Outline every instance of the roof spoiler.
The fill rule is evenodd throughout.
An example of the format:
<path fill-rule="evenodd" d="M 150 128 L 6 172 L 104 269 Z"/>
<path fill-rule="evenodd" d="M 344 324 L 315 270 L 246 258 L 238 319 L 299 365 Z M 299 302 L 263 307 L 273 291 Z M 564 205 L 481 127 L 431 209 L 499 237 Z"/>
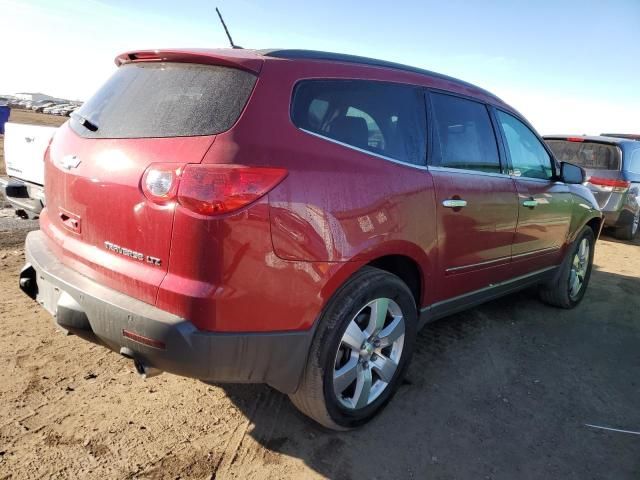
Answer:
<path fill-rule="evenodd" d="M 259 73 L 262 67 L 264 60 L 255 54 L 249 53 L 243 53 L 242 50 L 221 49 L 219 50 L 145 50 L 127 52 L 119 55 L 115 59 L 115 64 L 119 67 L 124 64 L 138 62 L 166 62 L 187 63 L 225 66 L 240 69 L 254 73 Z"/>

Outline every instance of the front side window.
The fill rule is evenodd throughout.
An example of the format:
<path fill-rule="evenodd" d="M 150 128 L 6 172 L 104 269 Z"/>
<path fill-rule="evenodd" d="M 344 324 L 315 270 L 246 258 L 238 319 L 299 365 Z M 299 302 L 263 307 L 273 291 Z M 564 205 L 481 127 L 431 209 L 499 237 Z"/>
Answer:
<path fill-rule="evenodd" d="M 530 178 L 544 179 L 547 180 L 553 177 L 552 159 L 535 134 L 522 122 L 513 116 L 497 109 L 497 115 L 498 121 L 504 133 L 510 157 L 514 175 Z"/>
<path fill-rule="evenodd" d="M 480 103 L 445 94 L 431 93 L 434 123 L 434 146 L 433 165 L 438 166 L 495 173 L 501 172 L 498 150 L 494 132 L 486 106 Z"/>
<path fill-rule="evenodd" d="M 426 148 L 426 122 L 421 90 L 416 87 L 380 82 L 357 80 L 307 80 L 299 83 L 294 92 L 291 113 L 293 123 L 299 128 L 362 150 L 412 164 L 421 165 L 425 164 Z"/>

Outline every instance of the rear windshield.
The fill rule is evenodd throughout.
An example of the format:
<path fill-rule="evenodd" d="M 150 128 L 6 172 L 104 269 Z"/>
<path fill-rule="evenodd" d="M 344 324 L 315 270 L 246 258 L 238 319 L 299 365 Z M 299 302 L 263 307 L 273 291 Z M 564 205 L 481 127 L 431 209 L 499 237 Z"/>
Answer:
<path fill-rule="evenodd" d="M 569 162 L 580 166 L 586 169 L 605 170 L 620 170 L 620 154 L 619 150 L 616 146 L 592 142 L 575 142 L 563 140 L 546 140 L 547 143 L 558 161 Z"/>
<path fill-rule="evenodd" d="M 132 63 L 120 67 L 101 89 L 72 116 L 71 127 L 81 136 L 95 138 L 139 138 L 211 135 L 228 130 L 238 118 L 252 91 L 256 78 L 253 74 L 233 68 L 180 63 Z M 89 121 L 90 129 L 81 124 L 80 116 Z"/>

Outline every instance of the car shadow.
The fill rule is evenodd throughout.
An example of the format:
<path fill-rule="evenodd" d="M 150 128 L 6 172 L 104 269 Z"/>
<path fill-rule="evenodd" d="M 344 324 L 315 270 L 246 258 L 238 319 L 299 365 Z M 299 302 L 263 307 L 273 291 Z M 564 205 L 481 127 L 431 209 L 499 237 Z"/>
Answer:
<path fill-rule="evenodd" d="M 601 239 L 614 243 L 628 245 L 636 245 L 640 246 L 640 234 L 636 236 L 636 238 L 630 241 L 618 239 L 613 234 L 609 229 L 604 229 L 601 235 Z"/>
<path fill-rule="evenodd" d="M 427 325 L 419 335 L 416 350 L 406 380 L 386 409 L 368 425 L 353 431 L 338 433 L 326 430 L 300 414 L 284 395 L 265 386 L 245 385 L 222 385 L 233 403 L 246 415 L 249 425 L 244 443 L 255 442 L 265 450 L 265 463 L 274 452 L 301 460 L 318 474 L 328 478 L 632 478 L 640 467 L 640 448 L 634 437 L 587 428 L 586 423 L 640 430 L 640 413 L 637 408 L 640 334 L 640 324 L 635 321 L 640 304 L 640 279 L 594 269 L 589 290 L 582 304 L 574 310 L 562 310 L 540 304 L 534 290 L 524 291 Z M 235 462 L 242 463 L 245 456 L 256 462 L 249 445 L 239 447 Z"/>

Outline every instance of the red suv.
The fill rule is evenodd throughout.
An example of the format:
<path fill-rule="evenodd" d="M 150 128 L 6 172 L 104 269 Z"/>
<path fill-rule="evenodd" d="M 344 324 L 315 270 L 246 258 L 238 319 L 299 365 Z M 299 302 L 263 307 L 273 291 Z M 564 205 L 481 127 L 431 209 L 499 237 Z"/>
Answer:
<path fill-rule="evenodd" d="M 409 362 L 419 327 L 430 321 L 528 286 L 539 286 L 544 301 L 563 308 L 575 307 L 585 294 L 602 219 L 593 195 L 583 185 L 584 171 L 568 163 L 559 164 L 523 116 L 488 92 L 453 78 L 402 65 L 354 56 L 297 50 L 158 50 L 126 53 L 117 57 L 118 71 L 58 130 L 46 154 L 46 207 L 40 218 L 41 231 L 30 233 L 26 242 L 27 263 L 20 276 L 20 286 L 51 312 L 62 329 L 131 357 L 142 376 L 164 371 L 212 382 L 264 382 L 289 395 L 298 408 L 324 426 L 341 430 L 357 426 L 373 417 L 393 395 Z"/>

